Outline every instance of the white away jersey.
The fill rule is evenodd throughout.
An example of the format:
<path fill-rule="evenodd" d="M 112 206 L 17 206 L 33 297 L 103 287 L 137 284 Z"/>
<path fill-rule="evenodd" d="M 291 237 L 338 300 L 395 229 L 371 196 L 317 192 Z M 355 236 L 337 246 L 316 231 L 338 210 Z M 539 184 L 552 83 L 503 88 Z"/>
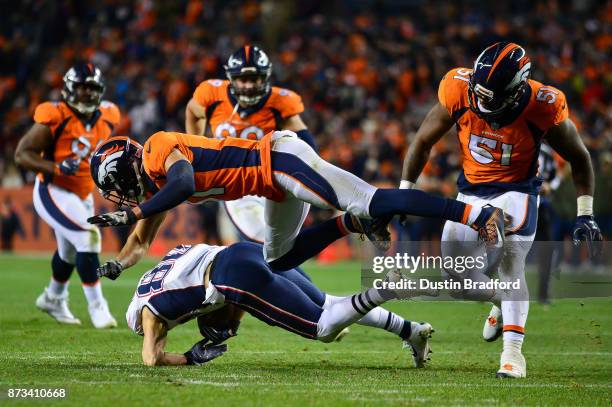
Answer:
<path fill-rule="evenodd" d="M 204 244 L 192 245 L 180 245 L 171 250 L 155 268 L 146 272 L 140 280 L 126 314 L 128 326 L 138 334 L 143 335 L 141 314 L 143 307 L 147 307 L 157 316 L 165 321 L 169 329 L 210 311 L 209 307 L 203 305 L 207 297 L 206 290 L 204 286 L 204 272 L 218 252 L 226 248 L 222 246 L 211 246 Z"/>

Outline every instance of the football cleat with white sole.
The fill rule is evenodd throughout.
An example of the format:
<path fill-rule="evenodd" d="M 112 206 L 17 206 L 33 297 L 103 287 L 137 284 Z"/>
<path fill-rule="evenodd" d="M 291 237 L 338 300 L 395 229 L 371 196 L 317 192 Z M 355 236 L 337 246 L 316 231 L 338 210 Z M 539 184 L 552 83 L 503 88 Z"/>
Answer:
<path fill-rule="evenodd" d="M 72 314 L 68 307 L 68 294 L 61 296 L 54 296 L 48 292 L 46 287 L 45 290 L 36 300 L 36 307 L 45 312 L 60 323 L 67 324 L 78 325 L 82 322 Z"/>
<path fill-rule="evenodd" d="M 414 325 L 411 334 L 407 339 L 403 339 L 403 348 L 411 348 L 415 368 L 423 368 L 430 359 L 431 349 L 429 345 L 429 340 L 431 337 L 434 330 L 429 323 L 420 323 L 415 326 Z"/>
<path fill-rule="evenodd" d="M 391 236 L 388 227 L 388 221 L 381 218 L 367 219 L 363 218 L 359 218 L 351 214 L 351 220 L 355 229 L 360 233 L 368 238 L 377 249 L 383 252 L 388 251 L 391 246 Z"/>
<path fill-rule="evenodd" d="M 107 303 L 105 299 L 101 299 L 90 304 L 88 308 L 92 323 L 94 327 L 99 329 L 112 328 L 117 326 L 117 322 L 110 313 Z"/>
<path fill-rule="evenodd" d="M 343 340 L 343 338 L 349 334 L 350 332 L 349 328 L 347 327 L 346 327 L 339 332 L 334 339 L 335 342 L 339 342 Z"/>
<path fill-rule="evenodd" d="M 514 350 L 503 350 L 500 361 L 500 368 L 496 374 L 498 378 L 522 378 L 526 377 L 526 362 L 524 357 L 520 351 Z"/>
<path fill-rule="evenodd" d="M 489 342 L 493 342 L 501 336 L 503 332 L 503 325 L 502 312 L 500 308 L 494 305 L 493 306 L 487 318 L 485 321 L 482 334 L 485 341 Z"/>

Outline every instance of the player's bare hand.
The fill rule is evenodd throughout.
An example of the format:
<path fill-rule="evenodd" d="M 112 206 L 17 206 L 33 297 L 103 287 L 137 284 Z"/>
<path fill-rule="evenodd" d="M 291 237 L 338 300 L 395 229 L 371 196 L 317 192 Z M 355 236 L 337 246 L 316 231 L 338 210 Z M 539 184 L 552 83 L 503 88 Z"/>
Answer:
<path fill-rule="evenodd" d="M 99 215 L 94 216 L 87 219 L 88 223 L 96 225 L 100 227 L 117 226 L 132 225 L 138 220 L 136 216 L 132 210 L 128 208 L 128 209 L 119 211 L 111 212 Z"/>

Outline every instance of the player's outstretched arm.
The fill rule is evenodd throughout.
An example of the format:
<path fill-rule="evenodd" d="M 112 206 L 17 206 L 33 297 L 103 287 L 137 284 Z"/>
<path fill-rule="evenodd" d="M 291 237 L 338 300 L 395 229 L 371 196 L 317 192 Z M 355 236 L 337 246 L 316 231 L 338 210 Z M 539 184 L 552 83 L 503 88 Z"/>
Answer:
<path fill-rule="evenodd" d="M 403 165 L 402 180 L 400 188 L 408 188 L 414 185 L 426 164 L 429 158 L 430 152 L 433 146 L 450 130 L 454 123 L 447 110 L 443 105 L 437 102 L 427 115 L 417 132 L 415 139 L 410 145 Z"/>
<path fill-rule="evenodd" d="M 187 359 L 184 355 L 164 352 L 167 336 L 167 328 L 164 322 L 156 316 L 145 306 L 142 311 L 142 324 L 144 335 L 142 350 L 141 352 L 143 363 L 148 366 L 177 365 L 183 365 L 187 364 Z"/>
<path fill-rule="evenodd" d="M 128 268 L 134 265 L 147 253 L 150 246 L 166 216 L 167 212 L 163 212 L 146 219 L 137 222 L 135 228 L 129 236 L 124 246 L 121 250 L 116 259 L 106 262 L 97 269 L 97 273 L 98 277 L 105 277 L 114 280 L 120 276 L 124 269 Z"/>
<path fill-rule="evenodd" d="M 151 217 L 140 221 L 137 223 L 133 231 L 128 238 L 126 243 L 118 255 L 117 260 L 122 264 L 124 269 L 132 266 L 135 264 L 146 254 L 167 214 L 167 212 L 162 212 Z"/>
<path fill-rule="evenodd" d="M 185 125 L 186 133 L 190 134 L 199 135 L 204 135 L 206 128 L 207 121 L 206 114 L 206 109 L 195 100 L 191 98 L 186 107 L 185 114 Z"/>

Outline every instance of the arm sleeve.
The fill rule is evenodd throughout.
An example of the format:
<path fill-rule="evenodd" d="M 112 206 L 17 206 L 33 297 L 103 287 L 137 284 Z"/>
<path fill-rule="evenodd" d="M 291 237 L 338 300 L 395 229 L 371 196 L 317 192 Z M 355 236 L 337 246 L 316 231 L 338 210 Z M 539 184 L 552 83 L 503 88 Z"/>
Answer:
<path fill-rule="evenodd" d="M 277 90 L 276 97 L 276 102 L 275 104 L 279 110 L 283 119 L 286 119 L 290 117 L 303 112 L 304 110 L 304 106 L 301 98 L 299 94 L 290 90 L 281 88 Z"/>
<path fill-rule="evenodd" d="M 468 76 L 462 73 L 470 72 L 461 68 L 449 71 L 441 80 L 438 90 L 438 100 L 447 110 L 450 116 L 453 117 L 454 113 L 467 105 L 467 98 Z"/>
<path fill-rule="evenodd" d="M 104 116 L 105 120 L 109 121 L 113 126 L 117 126 L 120 121 L 120 117 L 121 117 L 119 108 L 113 103 L 109 101 L 102 101 L 100 107 L 104 112 Z"/>
<path fill-rule="evenodd" d="M 34 121 L 37 123 L 49 126 L 53 129 L 60 124 L 62 115 L 59 109 L 54 103 L 50 102 L 46 102 L 37 106 L 34 113 Z"/>
<path fill-rule="evenodd" d="M 214 93 L 210 81 L 204 81 L 197 87 L 193 94 L 193 98 L 197 103 L 206 108 L 211 105 L 214 101 Z"/>
<path fill-rule="evenodd" d="M 165 161 L 174 148 L 180 147 L 175 133 L 167 132 L 157 132 L 146 141 L 143 148 L 143 165 L 145 170 L 150 177 L 155 180 L 166 176 Z"/>
<path fill-rule="evenodd" d="M 558 125 L 569 117 L 569 110 L 567 104 L 566 98 L 563 92 L 553 87 L 545 86 L 547 87 L 541 87 L 536 94 L 536 99 L 534 103 L 538 106 L 537 107 L 534 114 L 531 115 L 531 120 L 533 120 L 537 126 L 545 132 L 551 128 Z"/>
<path fill-rule="evenodd" d="M 189 198 L 195 191 L 194 171 L 191 163 L 185 160 L 180 160 L 172 165 L 169 169 L 166 177 L 167 181 L 166 185 L 150 198 L 139 206 L 143 214 L 143 218 L 147 218 L 158 213 L 166 211 L 179 205 Z"/>

